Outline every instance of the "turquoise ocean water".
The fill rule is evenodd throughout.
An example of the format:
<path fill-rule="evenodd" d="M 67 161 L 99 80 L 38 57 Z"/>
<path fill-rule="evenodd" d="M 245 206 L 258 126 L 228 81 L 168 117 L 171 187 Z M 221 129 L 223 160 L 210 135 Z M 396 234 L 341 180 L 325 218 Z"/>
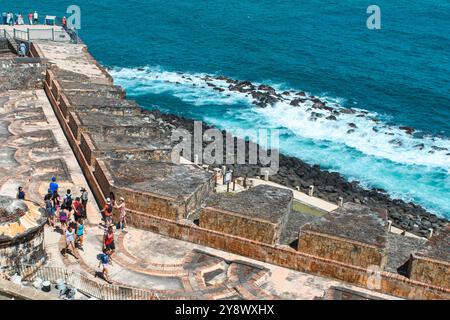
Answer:
<path fill-rule="evenodd" d="M 51 0 L 20 2 L 7 0 L 0 3 L 0 11 L 11 10 L 24 13 L 36 9 L 42 14 L 64 15 L 67 5 L 74 4 L 80 5 L 82 17 L 80 34 L 95 58 L 110 69 L 117 82 L 125 87 L 130 98 L 136 99 L 142 106 L 202 120 L 228 130 L 240 128 L 279 128 L 282 132 L 280 148 L 283 152 L 340 173 L 351 180 L 357 180 L 366 186 L 386 189 L 393 197 L 415 202 L 438 214 L 450 217 L 450 4 L 448 0 L 397 1 L 379 0 L 374 3 L 358 0 L 325 1 L 309 0 L 298 1 L 238 0 L 217 1 L 197 0 L 154 0 L 106 1 L 80 0 L 76 2 Z M 369 112 L 368 117 L 344 116 L 336 121 L 310 121 L 303 108 L 295 108 L 284 102 L 265 109 L 257 108 L 244 96 L 227 92 L 221 93 L 195 82 L 204 74 L 219 75 L 271 85 L 280 90 L 302 90 L 325 99 L 338 106 L 357 108 Z M 367 30 L 366 25 L 366 7 L 376 3 L 381 9 L 381 30 Z M 416 129 L 413 137 L 401 130 L 398 126 L 410 126 Z M 351 134 L 347 134 L 349 121 L 359 127 Z M 375 124 L 367 117 L 378 118 Z"/>

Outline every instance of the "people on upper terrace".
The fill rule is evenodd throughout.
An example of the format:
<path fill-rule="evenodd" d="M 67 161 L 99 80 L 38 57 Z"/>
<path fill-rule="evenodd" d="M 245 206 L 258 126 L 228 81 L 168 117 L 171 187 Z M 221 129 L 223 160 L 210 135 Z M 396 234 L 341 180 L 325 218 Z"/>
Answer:
<path fill-rule="evenodd" d="M 38 24 L 39 20 L 39 16 L 36 10 L 35 12 L 34 10 L 33 19 L 34 24 Z"/>
<path fill-rule="evenodd" d="M 29 24 L 32 25 L 33 25 L 33 12 L 30 12 L 28 15 Z"/>
<path fill-rule="evenodd" d="M 17 23 L 18 25 L 22 25 L 26 24 L 24 22 L 23 16 L 20 14 L 18 14 L 17 19 Z"/>

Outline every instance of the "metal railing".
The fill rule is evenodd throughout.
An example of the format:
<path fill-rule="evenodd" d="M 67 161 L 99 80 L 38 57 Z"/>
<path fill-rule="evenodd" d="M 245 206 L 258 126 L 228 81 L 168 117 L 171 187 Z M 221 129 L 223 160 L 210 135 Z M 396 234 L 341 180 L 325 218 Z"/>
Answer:
<path fill-rule="evenodd" d="M 3 267 L 3 273 L 7 274 L 9 277 L 16 273 L 21 276 L 23 280 L 31 282 L 38 278 L 55 283 L 60 280 L 63 280 L 66 284 L 75 288 L 80 292 L 86 295 L 102 300 L 157 300 L 158 298 L 154 292 L 148 290 L 120 285 L 103 284 L 93 280 L 82 274 L 71 271 L 64 268 L 44 266 L 39 267 L 31 265 L 19 265 L 15 266 Z"/>

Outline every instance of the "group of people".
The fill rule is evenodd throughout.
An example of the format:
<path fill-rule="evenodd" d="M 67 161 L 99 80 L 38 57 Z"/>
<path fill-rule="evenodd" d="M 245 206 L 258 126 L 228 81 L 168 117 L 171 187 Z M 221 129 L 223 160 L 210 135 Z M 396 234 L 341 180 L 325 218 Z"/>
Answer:
<path fill-rule="evenodd" d="M 65 256 L 70 251 L 73 256 L 77 259 L 76 248 L 83 250 L 84 236 L 86 234 L 85 221 L 87 218 L 87 205 L 89 196 L 85 187 L 81 188 L 79 196 L 74 196 L 71 190 L 68 188 L 63 196 L 60 195 L 60 188 L 56 180 L 56 177 L 52 177 L 48 189 L 48 193 L 44 196 L 45 208 L 48 218 L 48 225 L 56 229 L 61 229 L 65 238 L 65 247 L 61 253 Z M 126 224 L 126 213 L 125 200 L 122 196 L 117 203 L 113 192 L 106 200 L 106 204 L 101 212 L 105 228 L 103 239 L 102 253 L 99 259 L 103 268 L 102 271 L 103 277 L 107 282 L 111 282 L 109 278 L 108 266 L 112 264 L 112 256 L 115 252 L 114 227 L 118 230 L 124 231 Z M 115 226 L 113 223 L 113 209 L 117 209 L 119 213 L 119 221 Z M 16 197 L 25 201 L 25 194 L 20 186 Z"/>
<path fill-rule="evenodd" d="M 67 188 L 65 195 L 61 197 L 59 193 L 59 186 L 56 181 L 56 177 L 52 177 L 47 193 L 44 198 L 45 208 L 48 218 L 48 225 L 57 229 L 57 221 L 59 221 L 59 227 L 65 235 L 66 241 L 66 246 L 62 254 L 65 255 L 70 247 L 75 258 L 79 258 L 75 254 L 75 248 L 83 250 L 83 239 L 86 232 L 84 224 L 84 221 L 87 217 L 87 209 L 88 195 L 87 191 L 84 187 L 80 189 L 80 196 L 74 197 L 71 190 Z"/>
<path fill-rule="evenodd" d="M 12 26 L 17 25 L 24 25 L 25 23 L 23 16 L 19 13 L 8 12 L 4 12 L 2 13 L 3 23 L 4 25 L 8 25 Z M 39 16 L 37 11 L 33 11 L 35 12 L 30 12 L 28 15 L 28 21 L 29 25 L 38 24 L 39 20 Z"/>

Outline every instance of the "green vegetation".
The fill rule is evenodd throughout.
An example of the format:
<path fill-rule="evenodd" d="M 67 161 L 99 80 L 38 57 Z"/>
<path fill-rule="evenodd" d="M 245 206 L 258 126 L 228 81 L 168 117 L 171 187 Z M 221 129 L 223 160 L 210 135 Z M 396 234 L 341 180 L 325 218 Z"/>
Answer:
<path fill-rule="evenodd" d="M 319 217 L 323 216 L 326 212 L 323 211 L 294 200 L 293 203 L 293 211 L 312 216 Z"/>

